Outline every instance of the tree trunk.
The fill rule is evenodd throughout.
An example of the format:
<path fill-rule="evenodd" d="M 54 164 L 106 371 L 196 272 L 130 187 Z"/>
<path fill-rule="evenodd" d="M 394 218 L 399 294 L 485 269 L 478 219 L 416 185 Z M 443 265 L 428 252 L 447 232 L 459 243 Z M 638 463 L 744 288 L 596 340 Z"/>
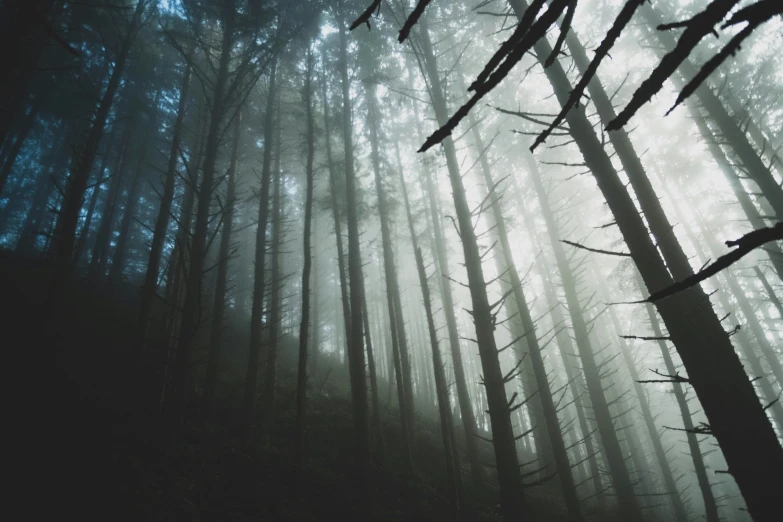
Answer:
<path fill-rule="evenodd" d="M 620 351 L 624 362 L 627 367 L 632 380 L 635 394 L 640 407 L 642 416 L 654 449 L 655 455 L 664 480 L 665 492 L 671 501 L 676 519 L 680 522 L 687 522 L 688 516 L 676 483 L 672 469 L 662 443 L 645 391 L 639 382 L 640 378 L 634 360 L 624 339 L 620 336 L 619 343 Z M 609 315 L 616 334 L 621 336 L 624 332 L 621 328 L 613 307 L 608 306 Z M 610 302 L 606 295 L 600 295 L 606 304 Z M 600 275 L 597 281 L 605 281 Z M 633 425 L 627 428 L 631 430 L 636 429 Z M 599 291 L 604 289 L 599 283 Z"/>
<path fill-rule="evenodd" d="M 283 203 L 283 173 L 281 169 L 281 148 L 282 123 L 278 122 L 275 143 L 276 150 L 272 172 L 274 179 L 274 194 L 272 205 L 271 226 L 272 226 L 270 271 L 271 281 L 271 293 L 268 306 L 269 310 L 269 333 L 266 366 L 266 377 L 262 394 L 263 400 L 261 427 L 262 431 L 262 440 L 267 444 L 271 443 L 272 428 L 276 414 L 276 410 L 278 379 L 278 361 L 283 318 L 282 309 L 282 297 L 283 275 L 281 269 L 283 254 L 281 248 L 283 243 L 282 232 L 282 222 L 284 218 Z"/>
<path fill-rule="evenodd" d="M 109 133 L 109 141 L 104 152 L 99 169 L 96 174 L 96 179 L 90 199 L 86 216 L 75 250 L 74 258 L 74 262 L 78 265 L 87 252 L 92 250 L 91 232 L 92 222 L 100 191 L 100 188 L 103 183 L 107 165 L 116 134 L 117 133 L 113 131 Z"/>
<path fill-rule="evenodd" d="M 130 141 L 136 127 L 136 120 L 132 119 L 126 126 L 115 166 L 111 174 L 111 181 L 109 189 L 106 195 L 101 214 L 101 220 L 96 235 L 88 269 L 88 279 L 93 285 L 97 285 L 104 277 L 108 260 L 111 236 L 119 199 L 122 194 L 122 188 L 126 170 L 130 161 Z"/>
<path fill-rule="evenodd" d="M 534 399 L 535 406 L 528 406 L 532 424 L 544 422 L 536 437 L 537 454 L 540 465 L 548 464 L 553 459 L 570 520 L 574 522 L 583 520 L 575 485 L 555 403 L 552 394 L 546 368 L 539 344 L 535 326 L 512 255 L 511 247 L 495 184 L 487 157 L 487 152 L 475 121 L 470 121 L 484 183 L 490 202 L 491 214 L 486 215 L 488 229 L 493 242 L 500 252 L 494 257 L 503 295 L 511 294 L 514 300 L 506 301 L 506 314 L 510 317 L 512 336 L 520 341 L 515 342 L 518 358 L 521 362 L 526 352 L 530 357 L 533 381 L 532 393 L 527 395 L 527 400 Z M 520 346 L 523 338 L 525 346 Z M 537 391 L 537 398 L 532 397 Z"/>
<path fill-rule="evenodd" d="M 462 492 L 461 477 L 459 470 L 456 449 L 453 443 L 453 424 L 449 397 L 444 369 L 444 364 L 441 358 L 432 311 L 427 277 L 420 248 L 415 246 L 416 259 L 429 333 L 438 407 L 439 411 L 442 439 L 444 447 L 447 475 L 449 482 L 449 490 L 454 519 L 458 519 L 460 510 Z"/>
<path fill-rule="evenodd" d="M 593 434 L 595 430 L 588 422 L 585 412 L 589 407 L 589 397 L 584 397 L 583 391 L 585 387 L 584 379 L 580 368 L 573 363 L 573 358 L 578 356 L 574 348 L 571 336 L 566 328 L 566 323 L 561 308 L 561 304 L 554 291 L 554 282 L 547 262 L 539 255 L 536 259 L 537 269 L 544 282 L 544 289 L 548 309 L 551 310 L 553 326 L 563 325 L 557 330 L 556 337 L 558 347 L 574 401 L 577 418 L 585 447 L 586 459 L 590 471 L 585 473 L 592 482 L 595 496 L 601 501 L 605 498 L 603 485 L 596 456 L 600 450 L 593 443 Z M 514 178 L 512 182 L 516 192 L 518 203 L 523 219 L 527 226 L 529 237 L 534 239 L 534 243 L 542 249 L 543 245 L 540 239 L 532 218 L 528 212 L 523 196 Z"/>
<path fill-rule="evenodd" d="M 139 151 L 139 157 L 131 186 L 128 193 L 127 203 L 121 224 L 115 253 L 109 273 L 108 283 L 110 287 L 115 287 L 120 281 L 126 263 L 127 249 L 130 233 L 130 228 L 135 214 L 138 201 L 138 195 L 141 188 L 142 174 L 145 164 L 150 136 L 157 133 L 157 115 L 152 117 L 148 127 L 145 132 Z M 152 107 L 157 107 L 161 93 L 160 89 L 156 94 Z"/>
<path fill-rule="evenodd" d="M 672 388 L 683 420 L 683 424 L 697 479 L 704 504 L 707 522 L 718 522 L 720 519 L 715 497 L 712 490 L 697 435 L 693 430 L 694 426 L 689 406 L 682 385 L 674 381 Z M 647 314 L 650 320 L 653 335 L 658 338 L 657 343 L 660 349 L 666 370 L 668 375 L 676 375 L 677 371 L 663 337 L 659 322 L 653 306 L 649 302 L 646 306 Z M 637 273 L 637 284 L 641 293 L 645 292 L 643 282 Z"/>
<path fill-rule="evenodd" d="M 576 288 L 577 283 L 561 243 L 554 216 L 533 158 L 529 156 L 530 176 L 536 191 L 564 289 L 567 305 L 572 321 L 575 339 L 585 378 L 585 383 L 593 410 L 598 431 L 604 450 L 604 456 L 608 466 L 611 479 L 625 520 L 633 521 L 642 519 L 638 503 L 624 459 L 600 378 L 599 367 L 590 340 L 586 321 L 583 315 Z M 549 56 L 539 51 L 539 56 Z M 559 67 L 556 62 L 551 68 Z"/>
<path fill-rule="evenodd" d="M 700 109 L 690 102 L 688 106 L 693 119 L 700 133 L 707 144 L 708 149 L 735 195 L 752 229 L 758 229 L 767 226 L 758 209 L 747 192 L 744 186 L 718 142 L 716 137 L 710 128 Z M 780 279 L 783 280 L 783 252 L 777 242 L 770 242 L 764 247 Z"/>
<path fill-rule="evenodd" d="M 242 119 L 242 111 L 236 114 L 234 122 L 232 150 L 230 162 L 227 174 L 227 187 L 222 220 L 222 232 L 218 257 L 217 271 L 209 346 L 204 388 L 204 398 L 206 418 L 209 423 L 213 423 L 215 418 L 215 400 L 220 367 L 221 346 L 225 313 L 229 261 L 232 256 L 232 230 L 236 205 L 236 172 L 239 153 L 239 147 Z"/>
<path fill-rule="evenodd" d="M 770 300 L 776 308 L 779 314 L 779 318 L 783 318 L 783 304 L 778 297 L 771 286 L 763 272 L 758 266 L 754 266 L 754 271 L 757 277 L 762 284 Z M 783 382 L 780 384 L 783 385 Z"/>
<path fill-rule="evenodd" d="M 443 143 L 466 266 L 472 303 L 472 312 L 483 373 L 483 382 L 487 398 L 500 491 L 501 511 L 505 520 L 511 522 L 527 518 L 528 508 L 523 489 L 511 417 L 512 406 L 506 397 L 505 384 L 507 379 L 502 373 L 494 335 L 494 322 L 492 308 L 489 302 L 481 262 L 482 258 L 473 226 L 471 213 L 461 175 L 454 142 L 449 136 Z M 436 60 L 429 37 L 426 20 L 422 18 L 419 23 L 425 71 L 431 87 L 430 91 L 438 123 L 444 125 L 449 117 Z"/>
<path fill-rule="evenodd" d="M 378 202 L 378 214 L 380 221 L 385 282 L 393 348 L 395 355 L 400 361 L 401 372 L 397 374 L 397 382 L 403 441 L 406 457 L 409 458 L 414 437 L 413 428 L 413 385 L 411 361 L 407 340 L 400 296 L 400 290 L 394 256 L 394 247 L 392 243 L 385 189 L 381 177 L 381 162 L 379 148 L 379 113 L 374 84 L 366 84 L 365 91 L 368 108 L 367 125 L 369 129 L 371 149 L 371 159 Z"/>
<path fill-rule="evenodd" d="M 246 439 L 250 436 L 256 414 L 256 399 L 258 384 L 263 324 L 262 316 L 266 283 L 265 263 L 266 259 L 266 232 L 269 214 L 269 195 L 272 177 L 272 155 L 275 137 L 275 103 L 277 95 L 276 73 L 277 69 L 277 59 L 271 65 L 264 120 L 264 150 L 262 162 L 262 171 L 258 210 L 253 291 L 250 322 L 250 338 L 249 359 L 245 383 L 243 402 L 243 428 Z"/>
<path fill-rule="evenodd" d="M 311 296 L 310 283 L 312 262 L 311 243 L 311 230 L 313 199 L 313 187 L 315 144 L 315 127 L 313 111 L 313 80 L 314 60 L 312 48 L 312 42 L 308 42 L 304 99 L 306 118 L 307 154 L 305 175 L 306 179 L 306 188 L 303 239 L 303 263 L 301 286 L 302 296 L 297 375 L 296 422 L 296 457 L 298 469 L 302 469 L 305 459 L 305 427 L 308 371 L 308 331 L 310 324 L 310 304 Z M 317 322 L 313 327 L 318 328 Z"/>
<path fill-rule="evenodd" d="M 383 462 L 384 452 L 384 444 L 382 424 L 380 416 L 380 408 L 378 394 L 378 386 L 376 366 L 374 352 L 369 325 L 369 317 L 367 307 L 367 298 L 366 294 L 362 304 L 362 312 L 365 325 L 365 341 L 367 352 L 368 367 L 373 415 L 372 421 L 377 445 L 376 452 L 379 462 Z"/>
<path fill-rule="evenodd" d="M 190 387 L 189 372 L 191 347 L 200 321 L 201 309 L 201 293 L 207 242 L 208 230 L 216 164 L 224 114 L 226 107 L 225 95 L 228 79 L 228 69 L 234 42 L 233 33 L 236 14 L 234 0 L 224 0 L 222 15 L 223 34 L 218 68 L 213 88 L 209 129 L 206 140 L 202 179 L 198 192 L 198 201 L 192 242 L 190 262 L 185 286 L 180 333 L 176 351 L 176 368 L 174 381 L 178 399 L 176 408 L 180 423 L 184 420 L 185 410 Z"/>
<path fill-rule="evenodd" d="M 345 258 L 343 244 L 339 200 L 337 193 L 338 189 L 337 174 L 333 159 L 331 144 L 331 131 L 329 109 L 325 73 L 322 77 L 322 88 L 326 153 L 327 157 L 327 165 L 329 176 L 329 190 L 331 199 L 333 223 L 337 254 L 337 261 L 343 318 L 343 324 L 346 337 L 351 330 L 351 314 L 348 283 L 345 268 Z M 339 343 L 337 348 L 342 348 L 343 343 Z"/>
<path fill-rule="evenodd" d="M 364 291 L 363 272 L 360 245 L 358 214 L 357 184 L 353 158 L 353 143 L 352 106 L 348 73 L 347 40 L 344 19 L 339 30 L 339 64 L 342 92 L 347 215 L 348 239 L 348 270 L 350 278 L 350 307 L 353 312 L 351 319 L 351 332 L 346 334 L 348 338 L 348 355 L 351 385 L 353 416 L 354 423 L 357 464 L 360 476 L 364 484 L 369 477 L 369 444 L 366 379 L 363 343 L 363 328 L 362 313 L 357 313 L 361 308 Z"/>
<path fill-rule="evenodd" d="M 180 88 L 177 114 L 173 129 L 172 139 L 160 205 L 155 223 L 144 283 L 141 294 L 141 303 L 138 327 L 142 344 L 146 344 L 148 334 L 150 309 L 157 291 L 160 266 L 164 245 L 169 227 L 170 216 L 174 196 L 182 135 L 184 127 L 184 119 L 187 106 L 190 81 L 192 70 L 191 66 L 187 64 Z"/>
<path fill-rule="evenodd" d="M 436 191 L 429 166 L 419 164 L 419 174 L 425 179 L 424 190 L 433 230 L 435 255 L 440 275 L 439 282 L 442 304 L 444 312 L 453 367 L 461 421 L 465 436 L 467 454 L 471 469 L 471 477 L 474 487 L 484 483 L 484 469 L 479 459 L 478 440 L 476 429 L 476 421 L 468 389 L 456 320 L 456 314 L 451 286 L 451 281 L 446 244 L 441 223 Z M 417 103 L 413 101 L 418 142 L 422 142 L 422 135 Z"/>

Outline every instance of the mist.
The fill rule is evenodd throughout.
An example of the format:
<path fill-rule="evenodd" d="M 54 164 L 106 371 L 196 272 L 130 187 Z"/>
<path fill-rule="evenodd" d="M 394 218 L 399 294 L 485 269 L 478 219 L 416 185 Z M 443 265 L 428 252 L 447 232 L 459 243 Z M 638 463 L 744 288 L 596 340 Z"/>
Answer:
<path fill-rule="evenodd" d="M 16 388 L 26 390 L 21 439 L 44 457 L 52 500 L 30 509 L 126 520 L 252 520 L 755 521 L 780 521 L 783 492 L 783 250 L 783 10 L 776 0 L 613 1 L 203 0 L 3 0 L 0 8 L 0 276 L 5 348 L 20 359 Z"/>

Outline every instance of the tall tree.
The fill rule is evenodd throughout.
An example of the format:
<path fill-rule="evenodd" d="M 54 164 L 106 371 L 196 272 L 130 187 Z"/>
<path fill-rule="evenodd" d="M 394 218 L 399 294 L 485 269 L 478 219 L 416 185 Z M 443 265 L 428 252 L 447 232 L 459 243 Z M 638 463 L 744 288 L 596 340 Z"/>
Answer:
<path fill-rule="evenodd" d="M 528 510 L 527 501 L 522 493 L 523 487 L 520 472 L 510 411 L 514 406 L 509 404 L 505 390 L 505 383 L 510 379 L 502 374 L 494 333 L 493 307 L 489 302 L 478 243 L 453 140 L 449 137 L 442 141 L 449 175 L 468 277 L 472 306 L 472 312 L 483 373 L 483 383 L 487 397 L 488 409 L 492 427 L 492 437 L 500 489 L 501 510 L 506 521 L 524 519 Z M 435 54 L 433 50 L 425 18 L 421 18 L 418 37 L 423 56 L 423 73 L 428 80 L 434 109 L 439 124 L 444 125 L 449 117 Z"/>
<path fill-rule="evenodd" d="M 234 118 L 232 151 L 228 170 L 226 174 L 227 186 L 223 207 L 221 239 L 218 254 L 217 271 L 207 364 L 204 388 L 205 411 L 209 422 L 214 422 L 216 392 L 220 368 L 221 350 L 224 320 L 226 309 L 226 299 L 228 280 L 228 268 L 230 259 L 232 255 L 232 232 L 237 199 L 236 190 L 237 167 L 239 155 L 239 147 L 242 124 L 242 114 L 241 109 Z"/>
<path fill-rule="evenodd" d="M 344 14 L 339 19 L 339 71 L 341 82 L 343 108 L 342 112 L 343 124 L 345 183 L 347 210 L 348 246 L 348 271 L 350 283 L 351 332 L 346 334 L 349 338 L 348 351 L 356 448 L 357 463 L 360 474 L 367 478 L 369 463 L 369 443 L 365 359 L 363 345 L 363 317 L 359 312 L 364 296 L 364 284 L 359 229 L 357 183 L 354 162 L 352 103 L 348 70 L 348 57 L 346 27 L 346 20 Z"/>
<path fill-rule="evenodd" d="M 303 236 L 303 255 L 304 261 L 301 288 L 302 296 L 297 373 L 297 405 L 296 428 L 297 464 L 301 469 L 305 458 L 305 428 L 308 369 L 308 335 L 310 326 L 311 276 L 312 263 L 311 242 L 311 228 L 313 205 L 314 176 L 315 138 L 313 75 L 315 63 L 312 43 L 308 42 L 303 99 L 305 109 L 307 152 L 305 172 L 306 180 L 305 210 Z M 313 325 L 314 330 L 318 330 L 317 314 Z"/>

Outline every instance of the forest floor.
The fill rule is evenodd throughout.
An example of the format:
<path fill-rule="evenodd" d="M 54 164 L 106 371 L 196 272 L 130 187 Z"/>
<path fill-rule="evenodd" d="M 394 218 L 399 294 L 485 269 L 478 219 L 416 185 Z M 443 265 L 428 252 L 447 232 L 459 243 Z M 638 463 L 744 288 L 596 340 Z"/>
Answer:
<path fill-rule="evenodd" d="M 293 371 L 281 357 L 280 409 L 270 444 L 242 444 L 235 435 L 239 382 L 224 382 L 217 422 L 209 429 L 194 411 L 182 425 L 172 422 L 171 415 L 162 409 L 159 362 L 140 351 L 135 326 L 137 306 L 133 287 L 116 289 L 109 294 L 82 286 L 69 300 L 71 306 L 52 322 L 45 304 L 49 272 L 47 264 L 0 251 L 0 318 L 6 354 L 11 355 L 7 371 L 12 392 L 18 397 L 19 424 L 13 426 L 20 439 L 7 447 L 19 449 L 12 459 L 18 468 L 17 481 L 41 493 L 25 509 L 40 514 L 31 519 L 70 518 L 113 521 L 169 520 L 184 521 L 231 521 L 406 520 L 425 521 L 453 520 L 445 495 L 444 467 L 437 423 L 419 422 L 414 459 L 416 470 L 413 477 L 402 468 L 394 411 L 384 409 L 385 438 L 383 463 L 373 463 L 369 489 L 358 483 L 352 470 L 352 424 L 348 397 L 336 389 L 329 394 L 329 374 L 312 379 L 318 383 L 310 401 L 308 416 L 308 464 L 299 475 L 294 464 L 294 440 Z M 489 486 L 484 491 L 470 491 L 473 520 L 497 520 L 497 492 Z M 536 499 L 536 510 L 547 515 L 542 520 L 564 520 L 563 508 L 552 495 L 540 494 Z M 51 328 L 54 321 L 67 326 Z M 595 520 L 612 520 L 600 514 Z"/>

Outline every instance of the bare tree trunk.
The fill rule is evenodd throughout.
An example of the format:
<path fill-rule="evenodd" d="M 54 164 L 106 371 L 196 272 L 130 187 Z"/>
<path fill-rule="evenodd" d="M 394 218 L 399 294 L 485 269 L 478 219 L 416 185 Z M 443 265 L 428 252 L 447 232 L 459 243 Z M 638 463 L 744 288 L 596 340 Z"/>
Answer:
<path fill-rule="evenodd" d="M 161 200 L 155 223 L 144 283 L 141 295 L 141 303 L 138 326 L 142 345 L 146 344 L 148 335 L 150 310 L 157 291 L 160 266 L 164 244 L 169 228 L 170 216 L 175 190 L 180 148 L 184 126 L 192 68 L 188 63 L 183 75 L 179 93 L 179 99 L 176 119 L 174 124 L 171 144 Z"/>
<path fill-rule="evenodd" d="M 224 0 L 222 12 L 223 32 L 219 62 L 213 88 L 209 129 L 206 140 L 203 174 L 198 193 L 198 200 L 188 273 L 184 290 L 185 295 L 182 308 L 182 319 L 176 353 L 175 389 L 177 394 L 177 412 L 181 423 L 184 418 L 190 386 L 189 371 L 190 349 L 200 322 L 201 308 L 201 293 L 207 242 L 207 238 L 216 164 L 223 119 L 226 106 L 225 94 L 228 80 L 228 68 L 233 46 L 233 33 L 236 14 L 234 0 Z"/>
<path fill-rule="evenodd" d="M 111 183 L 104 202 L 101 214 L 101 220 L 96 235 L 88 269 L 88 280 L 94 285 L 98 284 L 103 278 L 105 274 L 112 230 L 124 179 L 126 170 L 130 161 L 130 141 L 136 127 L 136 120 L 132 119 L 128 124 L 124 132 L 120 149 L 117 156 L 117 161 L 113 170 Z"/>
<path fill-rule="evenodd" d="M 475 121 L 470 121 L 476 146 L 483 179 L 490 203 L 491 213 L 487 215 L 487 227 L 498 251 L 495 260 L 503 294 L 511 294 L 514 300 L 506 303 L 506 314 L 510 317 L 512 336 L 519 340 L 515 342 L 518 358 L 521 362 L 526 352 L 530 357 L 533 381 L 533 392 L 527 395 L 527 400 L 534 399 L 534 406 L 527 407 L 533 423 L 544 422 L 536 438 L 537 454 L 540 464 L 547 464 L 550 458 L 553 459 L 570 520 L 574 522 L 583 520 L 579 501 L 563 436 L 544 361 L 538 341 L 535 324 L 522 288 L 522 283 L 514 262 L 505 222 L 496 190 L 497 186 L 492 177 L 486 149 Z M 523 338 L 525 347 L 519 346 Z"/>
<path fill-rule="evenodd" d="M 465 260 L 473 309 L 472 313 L 475 326 L 483 373 L 483 382 L 487 397 L 488 409 L 492 427 L 492 437 L 500 489 L 501 511 L 505 520 L 514 521 L 526 519 L 528 508 L 524 495 L 511 418 L 511 409 L 516 407 L 506 398 L 505 383 L 510 379 L 504 376 L 501 370 L 494 334 L 495 329 L 492 308 L 488 299 L 481 261 L 482 259 L 472 221 L 472 217 L 461 175 L 453 140 L 449 137 L 443 142 Z M 429 37 L 426 19 L 422 18 L 420 22 L 420 42 L 423 52 L 425 73 L 429 80 L 432 99 L 438 123 L 444 125 L 449 117 L 436 60 Z"/>
<path fill-rule="evenodd" d="M 357 464 L 359 473 L 365 484 L 369 476 L 369 444 L 366 377 L 363 344 L 363 327 L 362 314 L 357 312 L 361 309 L 364 291 L 358 217 L 357 185 L 353 157 L 353 143 L 352 106 L 348 73 L 345 19 L 339 29 L 339 65 L 342 88 L 345 166 L 348 238 L 348 270 L 350 278 L 350 299 L 352 314 L 348 346 L 348 355 L 351 385 Z"/>
<path fill-rule="evenodd" d="M 104 176 L 109 156 L 111 152 L 116 133 L 113 129 L 109 134 L 109 141 L 104 152 L 99 169 L 96 174 L 96 179 L 90 199 L 86 216 L 75 249 L 74 258 L 74 262 L 78 265 L 87 251 L 92 249 L 91 240 L 91 230 L 92 222 L 100 191 L 100 187 L 104 180 Z"/>
<path fill-rule="evenodd" d="M 145 167 L 150 136 L 157 132 L 157 115 L 152 117 L 148 127 L 145 131 L 139 151 L 139 155 L 136 168 L 131 186 L 128 192 L 128 197 L 124 214 L 121 223 L 117 244 L 109 273 L 108 283 L 110 287 L 115 287 L 120 282 L 126 262 L 127 252 L 127 246 L 130 234 L 130 228 L 136 211 L 142 179 L 142 172 Z M 157 107 L 161 93 L 158 89 L 152 106 Z"/>
<path fill-rule="evenodd" d="M 654 449 L 655 455 L 664 480 L 665 492 L 668 496 L 672 504 L 676 518 L 679 522 L 687 522 L 688 516 L 676 483 L 672 469 L 662 443 L 645 391 L 640 383 L 640 378 L 634 360 L 625 341 L 622 337 L 618 340 L 621 354 L 632 380 L 635 394 L 639 403 L 642 416 Z M 608 311 L 614 329 L 618 336 L 623 333 L 613 307 L 609 306 Z M 605 303 L 610 302 L 605 294 L 601 296 Z M 628 429 L 635 430 L 635 426 L 629 426 Z M 605 279 L 601 278 L 596 281 L 602 281 Z M 600 283 L 597 287 L 602 290 Z"/>
<path fill-rule="evenodd" d="M 548 309 L 551 310 L 553 325 L 557 328 L 556 339 L 574 402 L 577 418 L 585 447 L 586 459 L 590 470 L 585 472 L 592 482 L 595 496 L 602 502 L 605 498 L 603 485 L 596 456 L 600 450 L 593 443 L 593 434 L 595 430 L 588 422 L 585 412 L 589 407 L 589 397 L 585 397 L 583 391 L 585 387 L 584 379 L 580 368 L 574 364 L 573 358 L 578 356 L 574 348 L 572 339 L 566 328 L 566 323 L 561 308 L 561 304 L 554 290 L 554 283 L 548 263 L 540 254 L 536 259 L 536 263 L 539 274 L 544 279 L 544 288 Z M 519 208 L 528 231 L 529 237 L 534 238 L 534 242 L 541 250 L 543 246 L 532 218 L 528 211 L 522 194 L 517 184 L 517 180 L 513 178 L 512 183 L 515 189 Z"/>
<path fill-rule="evenodd" d="M 697 479 L 705 507 L 706 519 L 710 522 L 716 522 L 720 519 L 716 500 L 712 490 L 697 435 L 693 430 L 694 426 L 689 406 L 682 385 L 677 382 L 673 382 L 672 387 L 683 420 L 683 424 Z M 668 375 L 674 375 L 678 373 L 663 337 L 659 322 L 652 305 L 648 303 L 646 307 L 654 337 L 658 338 L 657 343 L 660 349 L 666 370 Z M 643 282 L 637 273 L 637 282 L 640 292 L 645 292 Z"/>
<path fill-rule="evenodd" d="M 529 155 L 530 176 L 537 194 L 552 246 L 564 289 L 567 305 L 572 321 L 575 339 L 584 373 L 586 386 L 599 434 L 604 450 L 604 456 L 608 465 L 611 478 L 624 518 L 629 521 L 642 519 L 637 500 L 617 436 L 600 377 L 599 367 L 590 341 L 586 322 L 582 312 L 576 288 L 577 283 L 561 243 L 554 216 L 549 205 L 549 201 L 533 158 Z"/>
<path fill-rule="evenodd" d="M 310 304 L 311 296 L 310 283 L 312 262 L 311 243 L 311 230 L 313 199 L 315 140 L 315 127 L 313 111 L 313 90 L 314 58 L 312 47 L 313 43 L 308 42 L 304 96 L 306 119 L 307 153 L 305 176 L 306 176 L 306 188 L 303 239 L 303 264 L 301 288 L 302 296 L 297 375 L 297 383 L 296 446 L 296 456 L 298 468 L 302 469 L 305 459 L 305 427 L 308 369 L 308 329 L 310 325 Z M 318 326 L 316 313 L 314 328 L 317 332 Z"/>
<path fill-rule="evenodd" d="M 271 279 L 271 293 L 268 306 L 269 310 L 269 335 L 266 362 L 266 377 L 262 394 L 263 401 L 261 427 L 262 431 L 262 440 L 267 444 L 271 443 L 272 427 L 275 420 L 278 382 L 278 360 L 282 330 L 282 298 L 283 274 L 281 269 L 283 253 L 282 255 L 283 234 L 282 223 L 284 218 L 283 203 L 283 173 L 281 169 L 281 159 L 282 149 L 281 144 L 282 124 L 278 121 L 275 145 L 276 149 L 274 163 L 272 171 L 274 177 L 274 195 L 272 205 L 271 225 L 272 225 L 270 273 Z"/>
<path fill-rule="evenodd" d="M 380 416 L 380 407 L 378 395 L 378 388 L 377 373 L 374 352 L 369 325 L 369 317 L 367 307 L 367 297 L 366 294 L 362 304 L 362 312 L 365 325 L 365 341 L 367 352 L 368 367 L 373 415 L 372 422 L 377 446 L 376 453 L 382 463 L 384 455 L 384 444 L 382 424 Z"/>
<path fill-rule="evenodd" d="M 441 432 L 445 455 L 447 476 L 449 480 L 449 489 L 454 520 L 458 519 L 464 493 L 455 440 L 451 406 L 444 366 L 445 364 L 441 357 L 434 320 L 428 280 L 420 248 L 419 248 L 404 177 L 399 158 L 399 145 L 396 146 L 397 165 L 411 241 L 414 248 L 423 301 L 427 322 L 432 358 L 438 408 L 441 427 Z"/>
<path fill-rule="evenodd" d="M 450 271 L 446 246 L 438 208 L 437 195 L 430 169 L 427 165 L 421 165 L 419 172 L 423 171 L 424 185 L 424 192 L 427 200 L 434 238 L 434 248 L 440 276 L 439 283 L 447 330 L 461 420 L 465 436 L 467 454 L 471 469 L 471 478 L 475 487 L 483 483 L 485 473 L 479 458 L 478 441 L 476 429 L 476 421 L 467 385 L 463 360 L 460 347 L 453 296 L 452 293 Z M 421 126 L 418 111 L 418 105 L 413 101 L 418 141 L 422 141 Z"/>
<path fill-rule="evenodd" d="M 762 284 L 770 300 L 776 308 L 779 314 L 780 318 L 783 318 L 783 304 L 774 291 L 772 287 L 763 272 L 758 266 L 754 266 L 754 271 L 757 277 Z M 783 385 L 783 382 L 780 383 Z"/>
<path fill-rule="evenodd" d="M 264 120 L 264 150 L 262 162 L 262 169 L 255 250 L 254 282 L 250 322 L 250 342 L 248 367 L 246 376 L 243 403 L 243 427 L 246 439 L 250 436 L 256 413 L 255 409 L 258 384 L 262 336 L 262 316 L 265 288 L 266 232 L 269 214 L 269 195 L 272 177 L 271 164 L 275 136 L 274 121 L 275 104 L 277 93 L 276 75 L 277 59 L 271 64 Z"/>
<path fill-rule="evenodd" d="M 445 455 L 447 473 L 451 500 L 451 504 L 455 519 L 459 518 L 461 506 L 462 489 L 461 476 L 458 465 L 457 453 L 453 443 L 453 424 L 449 397 L 444 370 L 444 364 L 441 358 L 432 311 L 427 277 L 420 248 L 416 246 L 416 259 L 429 333 L 438 406 L 440 417 L 441 432 Z"/>
<path fill-rule="evenodd" d="M 215 401 L 220 365 L 221 345 L 226 304 L 226 297 L 228 278 L 228 267 L 232 252 L 232 230 L 236 205 L 236 172 L 239 153 L 239 146 L 243 113 L 239 111 L 235 117 L 234 123 L 232 151 L 229 168 L 227 174 L 227 187 L 222 220 L 222 232 L 218 258 L 217 271 L 211 329 L 204 388 L 204 398 L 206 418 L 209 423 L 214 422 L 215 414 Z"/>
<path fill-rule="evenodd" d="M 366 84 L 365 90 L 368 109 L 367 124 L 369 129 L 371 149 L 371 160 L 373 168 L 375 187 L 378 200 L 378 214 L 380 221 L 386 289 L 393 348 L 395 355 L 400 361 L 401 372 L 397 374 L 397 384 L 400 403 L 399 407 L 405 453 L 409 460 L 414 437 L 413 428 L 413 385 L 411 359 L 408 346 L 400 296 L 400 290 L 394 256 L 394 247 L 392 243 L 385 189 L 381 177 L 379 142 L 379 112 L 374 85 Z M 408 460 L 409 470 L 412 462 Z"/>
<path fill-rule="evenodd" d="M 343 318 L 343 325 L 347 336 L 351 329 L 351 314 L 348 283 L 345 268 L 345 259 L 342 235 L 342 229 L 340 213 L 340 203 L 337 193 L 338 189 L 337 174 L 333 159 L 331 144 L 331 130 L 325 73 L 322 77 L 322 87 L 325 139 L 327 162 L 329 177 L 329 190 L 331 199 L 333 223 L 337 253 L 337 261 Z"/>

